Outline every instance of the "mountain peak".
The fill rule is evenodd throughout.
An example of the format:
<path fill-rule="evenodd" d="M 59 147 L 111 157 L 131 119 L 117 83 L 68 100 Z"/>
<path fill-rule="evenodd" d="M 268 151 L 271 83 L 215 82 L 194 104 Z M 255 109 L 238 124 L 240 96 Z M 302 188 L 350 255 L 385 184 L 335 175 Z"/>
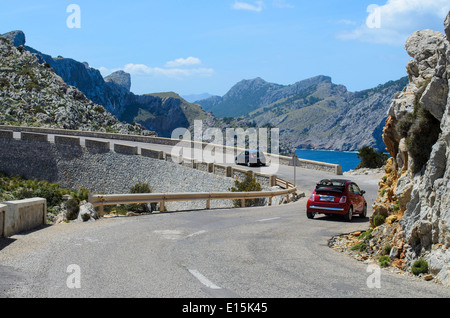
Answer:
<path fill-rule="evenodd" d="M 131 87 L 131 75 L 121 70 L 115 72 L 104 78 L 105 82 L 111 82 L 116 84 L 127 89 L 127 91 L 130 91 Z"/>
<path fill-rule="evenodd" d="M 23 45 L 25 45 L 26 41 L 26 38 L 24 32 L 19 30 L 15 30 L 17 31 L 12 31 L 4 34 L 0 36 L 1 37 L 5 38 L 10 41 L 11 44 L 17 47 Z"/>

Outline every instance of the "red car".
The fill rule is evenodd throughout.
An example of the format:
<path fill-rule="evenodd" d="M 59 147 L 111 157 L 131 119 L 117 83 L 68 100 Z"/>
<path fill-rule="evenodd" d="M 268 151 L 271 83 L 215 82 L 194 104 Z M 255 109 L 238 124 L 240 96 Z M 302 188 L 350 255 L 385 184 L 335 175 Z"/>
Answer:
<path fill-rule="evenodd" d="M 311 219 L 317 214 L 334 214 L 343 215 L 346 221 L 351 221 L 354 215 L 358 215 L 363 218 L 365 218 L 367 214 L 367 203 L 364 197 L 365 191 L 361 190 L 360 189 L 357 184 L 349 180 L 337 179 L 326 179 L 319 182 L 307 203 L 307 217 Z"/>

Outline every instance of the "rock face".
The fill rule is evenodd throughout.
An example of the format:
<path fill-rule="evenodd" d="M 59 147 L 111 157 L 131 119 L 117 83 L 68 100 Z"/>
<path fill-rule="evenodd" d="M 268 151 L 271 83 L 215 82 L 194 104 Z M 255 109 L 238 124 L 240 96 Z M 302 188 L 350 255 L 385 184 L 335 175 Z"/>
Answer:
<path fill-rule="evenodd" d="M 118 85 L 128 91 L 130 91 L 131 87 L 131 75 L 123 71 L 117 71 L 104 78 L 105 82 L 108 83 L 114 83 Z"/>
<path fill-rule="evenodd" d="M 0 36 L 7 39 L 16 47 L 22 46 L 36 57 L 41 64 L 47 64 L 65 83 L 78 89 L 90 100 L 104 108 L 119 119 L 127 122 L 140 124 L 150 131 L 154 131 L 162 137 L 170 137 L 173 130 L 181 127 L 188 128 L 193 122 L 193 114 L 199 115 L 195 119 L 206 119 L 206 114 L 199 106 L 187 102 L 180 97 L 174 95 L 166 98 L 150 95 L 136 95 L 131 92 L 131 79 L 130 74 L 120 71 L 115 72 L 104 78 L 98 70 L 89 66 L 87 62 L 82 63 L 70 58 L 59 57 L 54 58 L 35 49 L 25 45 L 25 34 L 21 31 L 13 31 Z"/>
<path fill-rule="evenodd" d="M 103 107 L 92 102 L 77 88 L 68 85 L 47 65 L 41 64 L 37 57 L 21 46 L 17 47 L 11 44 L 10 39 L 16 44 L 22 38 L 20 32 L 14 33 L 9 35 L 10 41 L 0 36 L 0 123 L 4 124 L 49 127 L 78 130 L 114 132 L 128 134 L 145 134 L 150 135 L 154 133 L 145 130 L 143 126 L 126 124 L 121 122 Z"/>
<path fill-rule="evenodd" d="M 407 66 L 409 82 L 405 89 L 396 95 L 388 112 L 389 116 L 383 131 L 383 138 L 392 157 L 386 168 L 386 175 L 380 183 L 380 194 L 374 207 L 374 214 L 394 214 L 399 217 L 403 235 L 405 258 L 405 266 L 410 267 L 414 261 L 423 258 L 428 261 L 430 272 L 446 285 L 450 285 L 450 233 L 449 229 L 450 221 L 450 100 L 449 96 L 450 76 L 450 12 L 445 21 L 446 36 L 439 32 L 429 30 L 417 31 L 408 38 L 405 47 L 412 59 Z"/>

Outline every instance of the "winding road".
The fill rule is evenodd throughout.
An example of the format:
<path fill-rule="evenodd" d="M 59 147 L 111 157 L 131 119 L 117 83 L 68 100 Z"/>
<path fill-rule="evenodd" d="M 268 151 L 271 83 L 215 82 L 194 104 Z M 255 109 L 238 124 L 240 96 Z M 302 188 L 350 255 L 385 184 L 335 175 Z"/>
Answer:
<path fill-rule="evenodd" d="M 96 222 L 62 224 L 44 227 L 31 232 L 0 240 L 0 297 L 77 298 L 238 298 L 373 297 L 450 297 L 450 289 L 434 283 L 382 269 L 378 276 L 379 286 L 370 285 L 372 267 L 328 247 L 328 240 L 334 235 L 368 229 L 368 219 L 355 218 L 350 224 L 337 217 L 316 216 L 312 221 L 306 217 L 306 201 L 318 180 L 327 177 L 337 177 L 321 172 L 297 168 L 297 185 L 308 196 L 296 202 L 280 206 L 162 213 L 133 217 L 104 218 Z M 366 191 L 369 208 L 375 198 L 379 176 L 350 176 Z M 278 176 L 293 182 L 293 167 L 280 166 Z"/>

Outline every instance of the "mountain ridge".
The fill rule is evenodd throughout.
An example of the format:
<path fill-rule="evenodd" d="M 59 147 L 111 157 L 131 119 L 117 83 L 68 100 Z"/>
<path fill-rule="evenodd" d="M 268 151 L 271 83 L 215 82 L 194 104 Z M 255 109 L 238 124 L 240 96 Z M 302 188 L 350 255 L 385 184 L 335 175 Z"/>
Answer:
<path fill-rule="evenodd" d="M 70 58 L 58 57 L 54 58 L 26 45 L 26 37 L 22 31 L 12 31 L 0 36 L 6 38 L 16 47 L 22 47 L 36 57 L 40 63 L 44 64 L 53 69 L 55 73 L 61 77 L 65 83 L 78 89 L 90 100 L 96 104 L 103 106 L 106 110 L 121 120 L 127 119 L 127 123 L 137 123 L 143 125 L 147 130 L 156 132 L 159 136 L 170 137 L 173 130 L 180 127 L 188 128 L 193 122 L 191 114 L 196 113 L 201 118 L 207 117 L 198 106 L 176 98 L 164 98 L 148 95 L 137 95 L 131 92 L 131 78 L 129 74 L 122 71 L 115 72 L 104 78 L 98 70 L 89 66 L 88 62 L 79 62 Z M 170 113 L 170 119 L 162 120 L 161 109 L 166 110 L 166 115 Z M 129 112 L 136 113 L 136 118 L 130 118 Z M 152 114 L 152 116 L 138 116 L 139 113 Z"/>
<path fill-rule="evenodd" d="M 381 136 L 381 131 L 387 116 L 390 103 L 395 94 L 403 89 L 407 82 L 407 77 L 381 84 L 376 87 L 358 92 L 349 92 L 345 86 L 333 83 L 331 77 L 323 75 L 319 75 L 288 85 L 284 85 L 267 82 L 259 77 L 251 80 L 243 80 L 234 85 L 223 97 L 216 96 L 197 102 L 207 111 L 211 111 L 215 116 L 234 117 L 239 117 L 253 123 L 258 127 L 267 126 L 280 128 L 280 142 L 284 147 L 283 151 L 292 153 L 298 148 L 319 149 L 349 151 L 356 151 L 365 146 L 371 146 L 379 150 L 384 150 L 385 146 Z M 261 94 L 261 88 L 266 90 Z"/>

